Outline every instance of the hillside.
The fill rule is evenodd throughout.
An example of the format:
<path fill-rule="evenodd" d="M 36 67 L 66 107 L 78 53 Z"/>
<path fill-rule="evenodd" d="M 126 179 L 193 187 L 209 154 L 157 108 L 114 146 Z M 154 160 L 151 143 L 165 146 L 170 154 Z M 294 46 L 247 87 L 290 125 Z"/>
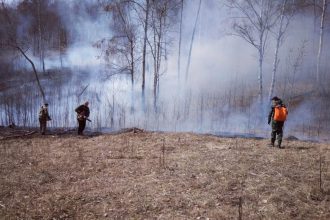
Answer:
<path fill-rule="evenodd" d="M 243 219 L 330 219 L 330 144 L 284 140 L 284 150 L 267 147 L 269 140 L 260 139 L 221 138 L 216 136 L 185 133 L 126 132 L 117 134 L 107 134 L 83 137 L 78 137 L 72 134 L 42 136 L 34 134 L 21 138 L 0 139 L 0 219 L 213 219 L 238 219 L 240 214 Z M 321 164 L 322 192 L 320 188 L 320 154 Z"/>

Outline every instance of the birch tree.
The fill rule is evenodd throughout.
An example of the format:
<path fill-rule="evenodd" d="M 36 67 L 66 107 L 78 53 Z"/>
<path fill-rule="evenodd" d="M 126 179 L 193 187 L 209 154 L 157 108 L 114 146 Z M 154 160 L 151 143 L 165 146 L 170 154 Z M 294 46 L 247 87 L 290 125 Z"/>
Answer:
<path fill-rule="evenodd" d="M 146 68 L 146 58 L 147 44 L 148 32 L 149 18 L 150 4 L 150 0 L 146 0 L 145 14 L 144 27 L 143 47 L 142 62 L 142 100 L 143 108 L 145 108 L 145 92 Z"/>
<path fill-rule="evenodd" d="M 272 76 L 271 83 L 268 96 L 269 104 L 270 104 L 271 97 L 273 96 L 274 87 L 275 87 L 277 68 L 280 61 L 278 55 L 280 47 L 283 42 L 284 35 L 289 25 L 291 19 L 293 15 L 293 13 L 292 9 L 287 9 L 288 4 L 288 0 L 283 0 L 280 12 L 280 16 L 277 33 L 275 33 L 275 37 L 276 41 L 274 58 L 272 72 Z"/>
<path fill-rule="evenodd" d="M 181 0 L 180 3 L 180 19 L 179 23 L 180 21 L 179 28 L 179 37 L 178 54 L 178 81 L 180 81 L 181 62 L 181 52 L 182 36 L 182 28 L 183 18 L 183 14 L 184 0 Z"/>
<path fill-rule="evenodd" d="M 257 50 L 258 54 L 258 66 L 259 71 L 258 76 L 258 83 L 259 87 L 258 92 L 259 102 L 263 107 L 263 70 L 264 58 L 270 29 L 272 28 L 277 19 L 277 9 L 275 1 L 265 0 L 228 0 L 228 7 L 238 13 L 237 17 L 233 18 L 234 20 L 233 28 L 234 32 L 233 35 L 237 36 L 243 39 Z"/>
<path fill-rule="evenodd" d="M 188 76 L 190 65 L 192 51 L 194 39 L 195 38 L 195 34 L 197 26 L 197 23 L 199 18 L 200 12 L 202 2 L 203 1 L 199 0 L 198 8 L 196 17 L 193 30 L 192 34 L 192 38 L 191 38 L 189 50 L 188 57 L 187 65 L 185 75 L 185 81 L 189 80 L 188 79 Z"/>
<path fill-rule="evenodd" d="M 324 24 L 326 13 L 327 6 L 328 2 L 328 0 L 323 0 L 322 8 L 322 12 L 320 24 L 319 41 L 318 52 L 317 57 L 316 74 L 317 88 L 321 89 L 319 88 L 322 86 L 321 82 L 320 69 L 320 65 L 323 49 L 323 44 L 324 28 Z"/>

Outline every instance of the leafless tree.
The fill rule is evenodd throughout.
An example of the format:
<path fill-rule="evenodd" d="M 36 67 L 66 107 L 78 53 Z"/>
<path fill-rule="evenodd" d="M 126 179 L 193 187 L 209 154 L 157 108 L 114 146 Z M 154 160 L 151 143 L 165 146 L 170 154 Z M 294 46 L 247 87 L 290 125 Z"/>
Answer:
<path fill-rule="evenodd" d="M 197 24 L 199 17 L 202 1 L 200 0 L 199 0 L 198 8 L 196 17 L 193 30 L 192 36 L 190 44 L 190 47 L 188 55 L 187 68 L 186 66 L 185 81 L 189 80 L 188 79 L 188 76 L 190 65 L 192 50 L 195 34 L 197 26 Z"/>
<path fill-rule="evenodd" d="M 111 14 L 111 21 L 110 29 L 112 32 L 111 38 L 104 38 L 96 42 L 95 46 L 101 49 L 103 57 L 109 62 L 110 72 L 110 76 L 117 74 L 129 74 L 132 86 L 134 82 L 136 55 L 136 45 L 137 41 L 136 36 L 136 25 L 134 22 L 134 18 L 131 17 L 131 10 L 130 6 L 129 1 L 107 1 L 104 6 L 105 10 Z"/>
<path fill-rule="evenodd" d="M 150 0 L 146 0 L 145 14 L 144 27 L 143 47 L 142 62 L 142 100 L 143 108 L 145 108 L 145 83 L 146 77 L 145 79 L 146 73 L 146 58 L 147 44 L 148 32 L 149 18 L 150 4 Z"/>
<path fill-rule="evenodd" d="M 29 57 L 27 54 L 28 49 L 27 43 L 28 43 L 25 39 L 21 40 L 22 39 L 18 39 L 18 37 L 15 33 L 16 30 L 13 30 L 16 26 L 13 21 L 13 18 L 10 17 L 10 14 L 3 1 L 1 4 L 1 8 L 5 16 L 7 24 L 5 30 L 7 34 L 7 35 L 6 39 L 2 39 L 1 47 L 3 48 L 8 47 L 13 49 L 17 51 L 21 54 L 22 54 L 25 59 L 31 64 L 36 80 L 40 93 L 44 102 L 46 101 L 45 94 L 40 82 L 37 70 L 34 63 Z M 25 46 L 27 49 L 23 49 Z"/>
<path fill-rule="evenodd" d="M 180 81 L 181 62 L 181 52 L 182 36 L 182 28 L 183 16 L 184 0 L 181 0 L 180 9 L 180 18 L 179 33 L 179 37 L 178 54 L 178 80 Z"/>
<path fill-rule="evenodd" d="M 273 96 L 274 86 L 275 86 L 277 69 L 278 65 L 280 61 L 278 55 L 280 47 L 283 42 L 284 35 L 288 27 L 292 17 L 294 15 L 293 11 L 292 6 L 288 5 L 288 0 L 283 0 L 280 12 L 280 18 L 278 24 L 278 31 L 275 35 L 276 42 L 275 49 L 274 59 L 273 63 L 272 76 L 270 88 L 268 96 L 269 104 L 270 104 L 271 97 Z"/>
<path fill-rule="evenodd" d="M 228 0 L 228 7 L 237 12 L 238 12 L 237 17 L 233 18 L 234 20 L 233 28 L 234 32 L 233 34 L 243 39 L 251 45 L 257 50 L 259 59 L 259 72 L 258 76 L 259 92 L 259 101 L 262 106 L 263 104 L 263 69 L 264 57 L 270 29 L 273 27 L 278 18 L 278 8 L 276 5 L 277 1 L 261 0 Z"/>
<path fill-rule="evenodd" d="M 41 27 L 41 4 L 40 0 L 37 0 L 37 14 L 38 32 L 38 36 L 39 40 L 38 41 L 38 48 L 40 52 L 39 51 L 40 57 L 40 59 L 42 66 L 43 73 L 45 73 L 45 54 L 44 48 L 43 39 Z"/>
<path fill-rule="evenodd" d="M 152 30 L 151 37 L 147 39 L 150 47 L 151 54 L 153 58 L 153 69 L 154 73 L 153 80 L 153 96 L 154 100 L 153 102 L 155 111 L 156 111 L 158 94 L 159 92 L 159 82 L 160 76 L 164 73 L 161 69 L 163 65 L 163 61 L 167 59 L 166 51 L 168 46 L 167 36 L 169 31 L 171 28 L 171 21 L 172 23 L 177 14 L 177 9 L 179 4 L 175 1 L 163 0 L 151 0 L 151 24 Z"/>
<path fill-rule="evenodd" d="M 108 61 L 110 68 L 110 76 L 117 74 L 127 74 L 130 76 L 131 86 L 131 110 L 133 113 L 134 107 L 134 89 L 137 60 L 138 60 L 137 53 L 137 25 L 135 19 L 132 14 L 132 6 L 130 1 L 110 1 L 105 3 L 104 9 L 111 14 L 111 25 L 112 37 L 109 39 L 104 38 L 96 43 L 95 46 L 101 49 L 104 54 L 104 58 Z"/>
<path fill-rule="evenodd" d="M 323 50 L 323 45 L 324 27 L 324 23 L 326 14 L 327 4 L 328 4 L 327 0 L 323 0 L 322 8 L 322 12 L 320 25 L 319 42 L 318 52 L 317 57 L 316 74 L 317 87 L 320 88 L 322 85 L 321 86 L 320 68 L 320 63 Z"/>

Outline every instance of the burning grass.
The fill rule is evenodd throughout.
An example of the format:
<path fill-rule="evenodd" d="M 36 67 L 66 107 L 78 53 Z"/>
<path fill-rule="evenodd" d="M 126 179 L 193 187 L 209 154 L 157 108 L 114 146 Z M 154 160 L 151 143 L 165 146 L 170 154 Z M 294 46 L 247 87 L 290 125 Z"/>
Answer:
<path fill-rule="evenodd" d="M 0 213 L 1 219 L 148 219 L 152 218 L 165 219 L 236 219 L 240 216 L 244 219 L 330 219 L 330 144 L 293 141 L 285 141 L 285 150 L 267 147 L 268 140 L 229 138 L 223 138 L 207 135 L 199 135 L 188 133 L 157 133 L 147 132 L 104 135 L 92 137 L 78 137 L 73 135 L 57 136 L 48 135 L 44 136 L 35 135 L 31 137 L 2 140 L 0 144 Z"/>

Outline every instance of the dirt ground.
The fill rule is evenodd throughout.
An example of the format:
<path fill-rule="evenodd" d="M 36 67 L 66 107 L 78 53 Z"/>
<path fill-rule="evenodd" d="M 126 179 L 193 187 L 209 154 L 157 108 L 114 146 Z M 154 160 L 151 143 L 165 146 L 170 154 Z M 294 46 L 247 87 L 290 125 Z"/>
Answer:
<path fill-rule="evenodd" d="M 20 138 L 0 139 L 0 219 L 213 219 L 330 219 L 330 144 L 284 140 L 285 149 L 267 147 L 269 140 L 262 139 L 221 138 L 216 136 L 187 133 L 126 132 L 118 134 L 109 134 L 81 137 L 74 135 L 48 135 L 42 136 L 35 134 Z"/>

